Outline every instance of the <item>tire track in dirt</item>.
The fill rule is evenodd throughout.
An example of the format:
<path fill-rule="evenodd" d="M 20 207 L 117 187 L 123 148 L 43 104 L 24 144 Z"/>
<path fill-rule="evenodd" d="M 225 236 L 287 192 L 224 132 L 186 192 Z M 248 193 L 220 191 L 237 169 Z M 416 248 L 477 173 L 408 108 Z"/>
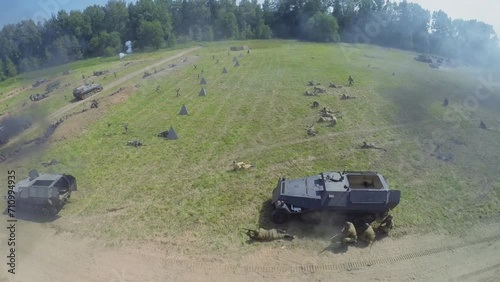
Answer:
<path fill-rule="evenodd" d="M 203 264 L 184 261 L 176 261 L 191 270 L 203 270 L 207 271 L 211 270 L 215 270 L 224 272 L 229 271 L 236 272 L 234 271 L 250 272 L 273 273 L 304 272 L 309 273 L 325 271 L 353 270 L 378 265 L 395 263 L 401 261 L 409 260 L 443 253 L 481 244 L 487 244 L 491 242 L 500 240 L 500 235 L 495 235 L 462 243 L 439 247 L 413 252 L 392 257 L 379 258 L 363 260 L 351 261 L 333 264 L 311 265 L 283 266 L 254 266 L 250 265 L 246 266 L 236 265 L 229 265 L 225 266 L 208 264 Z M 488 271 L 500 267 L 500 264 L 488 268 Z M 482 273 L 480 270 L 466 275 L 474 275 Z"/>
<path fill-rule="evenodd" d="M 449 280 L 450 282 L 453 281 L 470 281 L 471 278 L 484 274 L 484 273 L 492 271 L 500 268 L 500 263 L 484 268 L 480 269 L 476 271 L 465 274 L 458 277 L 454 279 Z"/>

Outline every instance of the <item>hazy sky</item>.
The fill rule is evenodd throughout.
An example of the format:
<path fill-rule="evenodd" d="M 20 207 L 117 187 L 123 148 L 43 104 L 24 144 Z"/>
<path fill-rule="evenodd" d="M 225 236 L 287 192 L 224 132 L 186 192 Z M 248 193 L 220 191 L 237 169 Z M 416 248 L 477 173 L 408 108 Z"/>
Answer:
<path fill-rule="evenodd" d="M 498 35 L 500 32 L 500 0 L 478 0 L 474 1 L 466 0 L 407 0 L 410 2 L 417 3 L 425 9 L 432 11 L 442 10 L 448 14 L 448 16 L 454 19 L 460 18 L 465 20 L 476 19 L 484 22 L 493 26 Z M 402 2 L 401 0 L 397 0 L 396 2 Z"/>
<path fill-rule="evenodd" d="M 61 9 L 69 10 L 76 9 L 81 9 L 94 4 L 105 5 L 108 0 L 12 0 L 8 1 L 2 1 L 2 8 L 0 11 L 0 26 L 9 23 L 15 23 L 23 19 L 38 19 L 44 17 L 46 18 Z M 410 0 L 409 2 L 419 3 L 425 9 L 432 11 L 441 9 L 454 19 L 456 18 L 469 19 L 478 19 L 494 26 L 496 32 L 500 32 L 500 0 L 478 0 L 474 1 L 466 0 Z M 135 0 L 127 0 L 127 2 L 135 2 Z M 401 2 L 401 0 L 393 0 L 391 1 Z M 263 0 L 258 0 L 261 4 Z"/>

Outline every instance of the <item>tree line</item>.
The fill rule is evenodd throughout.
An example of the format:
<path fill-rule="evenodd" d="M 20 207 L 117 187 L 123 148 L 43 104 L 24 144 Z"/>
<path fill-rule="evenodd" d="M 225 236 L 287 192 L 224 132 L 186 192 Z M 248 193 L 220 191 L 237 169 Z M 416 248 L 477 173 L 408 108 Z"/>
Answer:
<path fill-rule="evenodd" d="M 134 49 L 144 50 L 157 49 L 193 41 L 208 41 L 283 38 L 322 42 L 333 42 L 368 43 L 426 53 L 430 53 L 463 60 L 475 64 L 498 64 L 500 60 L 498 38 L 492 26 L 477 20 L 452 19 L 443 11 L 430 13 L 419 5 L 405 1 L 398 3 L 382 0 L 265 0 L 262 5 L 255 0 L 242 0 L 238 3 L 234 0 L 139 0 L 132 4 L 117 0 L 110 0 L 105 6 L 93 5 L 83 10 L 61 11 L 44 21 L 36 23 L 30 20 L 4 26 L 0 32 L 0 81 L 20 73 L 66 63 L 76 60 L 100 56 L 115 56 L 126 50 L 124 42 L 131 40 Z"/>

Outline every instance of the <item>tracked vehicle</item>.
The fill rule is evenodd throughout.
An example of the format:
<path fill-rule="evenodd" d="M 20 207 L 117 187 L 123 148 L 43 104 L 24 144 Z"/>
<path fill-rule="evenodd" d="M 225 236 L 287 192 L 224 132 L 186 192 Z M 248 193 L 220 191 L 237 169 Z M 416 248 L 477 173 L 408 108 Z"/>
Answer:
<path fill-rule="evenodd" d="M 77 186 L 75 177 L 65 174 L 39 174 L 35 169 L 29 172 L 29 178 L 19 181 L 15 186 L 12 191 L 7 193 L 4 198 L 10 206 L 12 203 L 12 197 L 8 197 L 14 194 L 15 200 L 16 210 L 23 210 L 44 215 L 45 216 L 56 216 L 69 199 L 72 191 L 77 191 Z"/>
<path fill-rule="evenodd" d="M 293 215 L 302 214 L 317 211 L 332 211 L 340 214 L 352 216 L 363 219 L 366 222 L 373 222 L 378 216 L 382 217 L 399 204 L 401 193 L 399 190 L 390 190 L 388 185 L 383 176 L 377 172 L 365 171 L 345 171 L 343 172 L 323 172 L 318 175 L 291 180 L 283 178 L 279 179 L 277 186 L 273 191 L 272 199 L 273 211 L 271 217 L 272 221 L 277 224 L 285 223 Z"/>
<path fill-rule="evenodd" d="M 73 90 L 73 95 L 76 99 L 81 100 L 82 100 L 90 96 L 103 90 L 103 87 L 99 84 L 92 83 L 94 84 L 90 84 L 78 87 Z"/>

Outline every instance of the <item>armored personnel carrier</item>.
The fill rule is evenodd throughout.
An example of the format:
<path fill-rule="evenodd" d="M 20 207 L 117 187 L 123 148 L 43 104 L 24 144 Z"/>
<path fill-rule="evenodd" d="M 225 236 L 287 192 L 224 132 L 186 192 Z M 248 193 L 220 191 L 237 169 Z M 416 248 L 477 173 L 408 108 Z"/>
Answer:
<path fill-rule="evenodd" d="M 369 223 L 373 222 L 377 216 L 382 216 L 396 207 L 399 203 L 401 194 L 399 190 L 390 190 L 383 176 L 376 172 L 366 171 L 346 171 L 342 172 L 323 172 L 318 175 L 291 180 L 283 178 L 279 179 L 277 186 L 273 191 L 272 200 L 273 210 L 271 218 L 274 223 L 279 224 L 285 223 L 292 215 L 316 211 L 331 211 L 346 215 L 353 216 L 360 218 Z"/>
<path fill-rule="evenodd" d="M 75 177 L 65 174 L 39 174 L 35 169 L 29 172 L 29 178 L 19 181 L 13 189 L 13 191 L 15 198 L 16 209 L 25 210 L 47 216 L 56 216 L 58 213 L 71 196 L 71 192 L 77 191 L 77 186 Z M 9 194 L 7 194 L 3 197 L 7 200 L 9 199 Z"/>
<path fill-rule="evenodd" d="M 73 96 L 77 99 L 82 100 L 93 94 L 94 94 L 103 90 L 103 87 L 99 84 L 92 83 L 94 84 L 90 84 L 78 87 L 73 90 Z"/>

